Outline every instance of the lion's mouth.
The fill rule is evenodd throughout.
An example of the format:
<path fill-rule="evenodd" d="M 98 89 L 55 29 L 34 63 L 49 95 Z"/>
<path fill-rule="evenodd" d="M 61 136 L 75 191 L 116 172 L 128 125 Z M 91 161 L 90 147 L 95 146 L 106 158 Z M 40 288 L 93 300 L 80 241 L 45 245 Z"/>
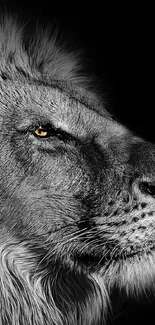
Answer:
<path fill-rule="evenodd" d="M 74 256 L 74 261 L 82 266 L 87 267 L 91 269 L 94 269 L 104 267 L 109 264 L 115 262 L 130 260 L 130 258 L 133 262 L 134 257 L 136 257 L 140 258 L 144 256 L 146 257 L 152 254 L 153 251 L 155 251 L 155 244 L 151 243 L 148 243 L 147 246 L 131 246 L 125 249 L 121 249 L 117 250 L 113 253 L 109 250 L 105 256 L 100 252 L 98 255 L 95 251 L 95 253 L 87 253 L 81 254 L 76 253 L 76 256 Z"/>
<path fill-rule="evenodd" d="M 136 256 L 140 257 L 145 255 L 146 256 L 152 254 L 153 251 L 155 251 L 155 243 L 149 242 L 151 243 L 144 244 L 146 245 L 136 246 L 132 246 L 125 250 L 120 254 L 120 259 L 121 259 L 125 260 L 133 257 Z"/>

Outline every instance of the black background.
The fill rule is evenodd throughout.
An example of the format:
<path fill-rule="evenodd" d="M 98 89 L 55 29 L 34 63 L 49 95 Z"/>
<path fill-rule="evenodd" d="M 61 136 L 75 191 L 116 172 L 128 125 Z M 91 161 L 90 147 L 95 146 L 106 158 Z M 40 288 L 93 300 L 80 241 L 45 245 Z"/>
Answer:
<path fill-rule="evenodd" d="M 67 40 L 68 46 L 74 49 L 83 49 L 88 71 L 98 77 L 99 86 L 105 98 L 107 108 L 117 115 L 118 119 L 139 135 L 152 142 L 155 142 L 154 124 L 154 46 L 153 23 L 154 19 L 152 16 L 153 8 L 141 4 L 136 8 L 131 2 L 118 6 L 117 2 L 91 2 L 81 1 L 77 2 L 73 1 L 70 3 L 66 1 L 61 2 L 56 0 L 51 2 L 43 1 L 41 3 L 32 1 L 31 3 L 10 1 L 1 3 L 7 10 L 12 11 L 19 12 L 29 20 L 33 26 L 38 18 L 42 22 L 46 24 L 54 22 L 58 23 L 59 30 Z M 143 300 L 138 304 L 133 301 L 129 303 L 125 304 L 123 313 L 115 320 L 114 324 L 152 324 L 155 320 L 155 315 L 154 310 L 155 306 L 154 301 L 147 305 L 147 300 Z"/>

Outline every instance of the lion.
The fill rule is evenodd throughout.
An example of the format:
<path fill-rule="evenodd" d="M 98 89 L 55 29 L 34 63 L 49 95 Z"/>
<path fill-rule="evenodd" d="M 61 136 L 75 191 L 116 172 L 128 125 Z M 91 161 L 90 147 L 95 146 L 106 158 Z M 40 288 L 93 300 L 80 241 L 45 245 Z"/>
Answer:
<path fill-rule="evenodd" d="M 154 223 L 155 211 L 155 166 L 155 147 L 130 131 L 106 111 L 102 97 L 91 85 L 88 78 L 81 74 L 81 62 L 78 54 L 69 52 L 57 39 L 56 35 L 52 36 L 49 29 L 37 28 L 31 36 L 27 37 L 26 30 L 17 17 L 1 14 L 0 34 L 0 241 L 0 325 L 107 325 L 107 316 L 111 307 L 111 293 L 116 289 L 128 296 L 139 296 L 150 290 L 154 290 L 155 270 L 155 227 Z"/>

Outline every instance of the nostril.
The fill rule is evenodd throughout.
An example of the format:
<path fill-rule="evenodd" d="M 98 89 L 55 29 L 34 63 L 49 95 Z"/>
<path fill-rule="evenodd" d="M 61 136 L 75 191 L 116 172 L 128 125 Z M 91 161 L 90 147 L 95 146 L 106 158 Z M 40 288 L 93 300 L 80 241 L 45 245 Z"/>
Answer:
<path fill-rule="evenodd" d="M 155 185 L 152 184 L 148 182 L 141 182 L 139 185 L 139 187 L 142 193 L 153 196 L 155 197 Z"/>

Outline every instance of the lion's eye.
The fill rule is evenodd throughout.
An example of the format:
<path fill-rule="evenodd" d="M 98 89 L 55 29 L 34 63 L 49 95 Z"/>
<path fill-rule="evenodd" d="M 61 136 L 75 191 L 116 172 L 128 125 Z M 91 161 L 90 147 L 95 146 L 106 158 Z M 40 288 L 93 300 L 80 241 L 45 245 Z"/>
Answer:
<path fill-rule="evenodd" d="M 34 132 L 35 135 L 39 137 L 46 137 L 50 135 L 50 133 L 47 127 L 47 130 L 46 127 L 40 126 L 36 128 Z"/>
<path fill-rule="evenodd" d="M 41 125 L 34 128 L 33 133 L 36 137 L 41 138 L 45 138 L 56 137 L 60 140 L 64 141 L 71 140 L 72 136 L 64 131 L 60 129 L 57 129 L 49 124 L 45 124 L 47 125 Z"/>

